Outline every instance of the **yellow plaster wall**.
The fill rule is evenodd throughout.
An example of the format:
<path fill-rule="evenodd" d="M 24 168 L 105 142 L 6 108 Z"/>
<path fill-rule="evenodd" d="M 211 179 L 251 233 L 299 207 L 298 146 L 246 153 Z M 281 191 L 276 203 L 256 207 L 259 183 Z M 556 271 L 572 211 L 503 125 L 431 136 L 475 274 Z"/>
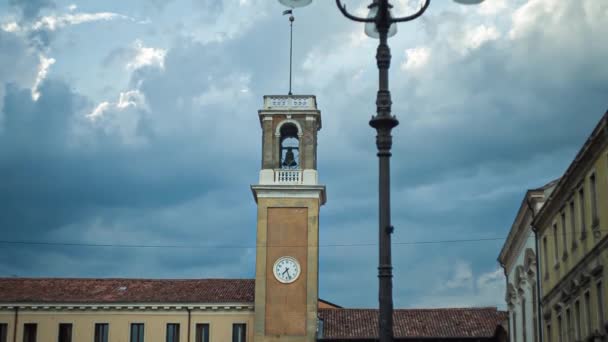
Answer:
<path fill-rule="evenodd" d="M 171 323 L 180 323 L 180 342 L 188 342 L 188 316 L 186 310 L 178 311 L 155 312 L 147 311 L 134 311 L 127 312 L 119 311 L 19 311 L 17 337 L 16 341 L 21 342 L 23 338 L 23 324 L 28 323 L 37 323 L 37 342 L 57 342 L 59 323 L 73 323 L 72 342 L 93 342 L 95 323 L 109 323 L 109 342 L 130 342 L 130 323 L 144 323 L 144 334 L 146 342 L 166 342 L 166 324 Z M 190 341 L 194 342 L 195 334 L 195 324 L 200 323 L 208 323 L 210 327 L 210 341 L 232 341 L 232 324 L 237 323 L 247 323 L 247 341 L 253 341 L 253 320 L 254 316 L 252 311 L 236 312 L 206 312 L 193 310 L 191 318 L 191 337 Z M 13 342 L 13 333 L 14 311 L 0 311 L 0 323 L 8 323 L 8 331 L 7 342 Z"/>
<path fill-rule="evenodd" d="M 547 263 L 542 259 L 543 275 L 548 274 L 548 278 L 543 280 L 543 293 L 547 293 L 574 267 L 583 259 L 585 255 L 599 243 L 608 234 L 608 147 L 600 155 L 593 165 L 585 174 L 583 185 L 585 193 L 585 208 L 586 238 L 581 239 L 581 220 L 579 216 L 579 202 L 577 193 L 571 192 L 564 200 L 564 208 L 558 212 L 539 229 L 542 233 L 540 243 L 543 249 L 543 237 L 547 238 L 548 249 L 546 254 L 541 252 L 541 258 L 548 257 Z M 593 229 L 592 224 L 591 188 L 590 177 L 594 172 L 596 176 L 597 188 L 599 225 Z M 564 241 L 563 241 L 561 216 L 562 210 L 565 214 L 566 220 L 567 256 L 564 260 Z M 575 205 L 575 235 L 571 231 L 569 204 L 573 197 Z M 558 260 L 557 267 L 554 261 L 554 242 L 557 238 L 558 250 Z M 557 237 L 553 232 L 553 224 L 557 225 Z M 572 244 L 576 241 L 576 247 Z"/>
<path fill-rule="evenodd" d="M 580 267 L 581 262 L 587 262 L 583 259 L 595 248 L 600 248 L 598 260 L 603 267 L 603 272 L 598 276 L 592 276 L 590 282 L 582 286 L 577 292 L 572 294 L 567 303 L 561 303 L 561 310 L 555 311 L 555 304 L 560 305 L 557 297 L 543 303 L 544 314 L 551 313 L 550 319 L 544 321 L 545 334 L 547 334 L 547 326 L 551 325 L 551 341 L 559 341 L 558 316 L 561 312 L 564 329 L 568 330 L 566 310 L 570 308 L 572 319 L 570 326 L 573 336 L 576 325 L 575 301 L 579 300 L 581 311 L 581 339 L 589 335 L 588 326 L 595 330 L 604 331 L 604 323 L 608 318 L 608 240 L 608 161 L 608 147 L 606 147 L 588 169 L 579 176 L 582 182 L 562 198 L 557 198 L 553 200 L 563 202 L 563 207 L 559 210 L 539 228 L 540 233 L 541 263 L 543 279 L 542 283 L 543 295 L 547 296 L 553 289 L 569 288 L 563 281 L 575 268 Z M 593 173 L 596 178 L 598 224 L 594 226 L 592 216 L 591 193 L 592 195 L 590 177 Z M 585 217 L 586 237 L 582 238 L 582 234 L 578 190 L 580 186 L 584 186 L 585 200 Z M 599 295 L 596 284 L 601 280 L 603 291 L 603 300 L 604 322 L 600 322 L 598 313 L 600 309 Z M 564 244 L 562 231 L 563 227 L 561 217 L 561 212 L 565 212 L 567 232 L 567 256 L 564 256 Z M 573 235 L 572 231 L 569 204 L 573 197 L 575 205 L 575 231 Z M 584 303 L 584 294 L 588 290 L 590 294 L 590 317 L 586 316 L 587 309 Z M 556 238 L 558 245 L 558 263 L 554 262 L 554 242 Z M 547 250 L 544 252 L 543 237 L 547 238 Z M 557 236 L 553 232 L 553 224 L 557 225 Z"/>

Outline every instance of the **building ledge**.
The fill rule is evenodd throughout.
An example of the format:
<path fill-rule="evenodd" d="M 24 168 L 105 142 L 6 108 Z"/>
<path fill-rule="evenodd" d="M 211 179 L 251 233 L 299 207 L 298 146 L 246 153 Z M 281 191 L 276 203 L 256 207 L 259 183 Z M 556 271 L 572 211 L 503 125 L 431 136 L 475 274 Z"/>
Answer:
<path fill-rule="evenodd" d="M 259 184 L 257 185 L 251 185 L 251 189 L 255 200 L 257 204 L 258 198 L 318 198 L 321 206 L 326 203 L 326 189 L 325 185 L 297 185 L 275 184 Z"/>

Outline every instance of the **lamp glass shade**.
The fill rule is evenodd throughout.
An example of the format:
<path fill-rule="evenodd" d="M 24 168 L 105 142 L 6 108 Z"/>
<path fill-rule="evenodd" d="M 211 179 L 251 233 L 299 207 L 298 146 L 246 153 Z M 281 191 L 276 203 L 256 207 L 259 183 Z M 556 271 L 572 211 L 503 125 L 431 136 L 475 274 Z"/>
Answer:
<path fill-rule="evenodd" d="M 287 7 L 294 8 L 307 6 L 307 5 L 311 4 L 312 0 L 279 0 L 280 3 Z"/>
<path fill-rule="evenodd" d="M 459 4 L 468 5 L 474 5 L 482 3 L 485 0 L 452 0 L 455 2 Z"/>
<path fill-rule="evenodd" d="M 370 22 L 365 24 L 365 28 L 364 31 L 366 35 L 372 38 L 379 39 L 379 33 L 376 26 L 376 22 Z M 378 6 L 371 5 L 367 18 L 370 19 L 376 18 L 378 11 Z M 397 32 L 397 27 L 396 23 L 392 23 L 389 28 L 388 32 L 387 37 L 393 37 Z"/>

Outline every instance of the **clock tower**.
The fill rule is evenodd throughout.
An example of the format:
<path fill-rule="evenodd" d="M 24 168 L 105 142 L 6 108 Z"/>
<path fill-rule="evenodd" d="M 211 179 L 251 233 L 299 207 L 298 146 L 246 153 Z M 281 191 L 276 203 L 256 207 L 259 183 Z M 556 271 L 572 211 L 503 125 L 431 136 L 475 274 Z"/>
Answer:
<path fill-rule="evenodd" d="M 318 289 L 318 267 L 319 209 L 325 202 L 325 186 L 318 183 L 317 164 L 317 133 L 321 128 L 321 116 L 316 104 L 315 95 L 286 95 L 282 96 L 265 96 L 263 109 L 259 110 L 259 117 L 262 130 L 262 159 L 259 183 L 251 186 L 258 208 L 257 223 L 254 342 L 276 342 L 280 341 L 297 342 L 316 341 Z"/>

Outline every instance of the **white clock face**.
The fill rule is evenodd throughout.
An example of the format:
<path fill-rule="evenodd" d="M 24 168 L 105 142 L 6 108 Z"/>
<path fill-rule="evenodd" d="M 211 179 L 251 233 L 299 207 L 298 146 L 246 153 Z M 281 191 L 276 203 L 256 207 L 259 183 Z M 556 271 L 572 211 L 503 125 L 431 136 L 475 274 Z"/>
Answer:
<path fill-rule="evenodd" d="M 284 283 L 291 283 L 295 281 L 299 277 L 300 273 L 300 266 L 296 259 L 292 257 L 288 256 L 278 258 L 273 267 L 273 272 L 275 277 L 279 282 Z"/>

